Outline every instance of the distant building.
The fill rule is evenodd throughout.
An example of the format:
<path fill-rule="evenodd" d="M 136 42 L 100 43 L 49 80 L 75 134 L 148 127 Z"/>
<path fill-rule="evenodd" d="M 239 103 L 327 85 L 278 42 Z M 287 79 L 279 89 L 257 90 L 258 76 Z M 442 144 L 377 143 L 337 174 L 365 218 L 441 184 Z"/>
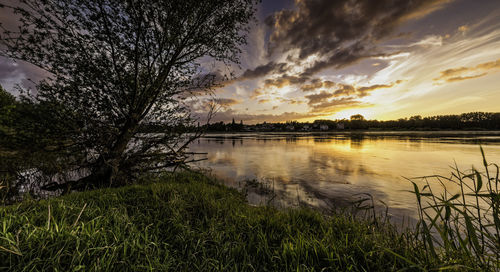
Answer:
<path fill-rule="evenodd" d="M 311 129 L 311 127 L 307 124 L 303 126 L 302 129 L 304 131 L 310 131 Z"/>
<path fill-rule="evenodd" d="M 324 124 L 321 124 L 320 126 L 320 130 L 323 131 L 325 131 L 329 129 L 328 125 Z"/>
<path fill-rule="evenodd" d="M 286 125 L 286 130 L 293 131 L 295 130 L 295 127 L 292 125 L 288 125 L 287 127 Z"/>
<path fill-rule="evenodd" d="M 337 123 L 336 128 L 340 130 L 343 130 L 345 127 L 344 123 Z"/>

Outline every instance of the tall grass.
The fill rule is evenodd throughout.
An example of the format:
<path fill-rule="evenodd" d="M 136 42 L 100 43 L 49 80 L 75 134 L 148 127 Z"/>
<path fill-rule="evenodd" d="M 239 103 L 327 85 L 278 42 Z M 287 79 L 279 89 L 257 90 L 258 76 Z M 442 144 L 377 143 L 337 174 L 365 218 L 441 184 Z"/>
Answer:
<path fill-rule="evenodd" d="M 334 215 L 326 217 L 318 212 L 305 208 L 281 210 L 265 206 L 255 207 L 247 204 L 243 195 L 235 190 L 217 184 L 202 175 L 183 173 L 154 179 L 147 184 L 77 193 L 41 201 L 27 200 L 15 205 L 0 208 L 0 271 L 195 271 L 387 271 L 420 267 L 436 267 L 439 263 L 419 263 L 419 248 L 415 249 L 404 236 L 386 229 L 381 229 L 348 216 Z"/>
<path fill-rule="evenodd" d="M 426 250 L 425 257 L 429 260 L 445 260 L 452 264 L 455 262 L 459 267 L 489 271 L 500 271 L 500 222 L 499 165 L 492 163 L 488 163 L 481 146 L 483 162 L 482 169 L 473 168 L 466 172 L 461 171 L 455 163 L 451 177 L 435 176 L 421 177 L 425 183 L 420 189 L 415 180 L 410 180 L 413 184 L 413 192 L 417 199 L 420 220 L 417 225 L 415 236 L 421 240 Z"/>

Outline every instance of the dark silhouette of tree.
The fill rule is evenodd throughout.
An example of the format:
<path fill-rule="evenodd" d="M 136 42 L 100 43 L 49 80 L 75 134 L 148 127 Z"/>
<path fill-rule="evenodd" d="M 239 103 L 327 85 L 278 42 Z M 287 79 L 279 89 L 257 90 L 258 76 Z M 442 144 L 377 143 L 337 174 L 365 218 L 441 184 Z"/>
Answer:
<path fill-rule="evenodd" d="M 245 35 L 248 23 L 253 17 L 255 10 L 255 0 L 159 0 L 155 1 L 137 0 L 24 0 L 13 6 L 5 4 L 0 7 L 13 10 L 20 18 L 19 30 L 3 29 L 1 35 L 1 55 L 25 61 L 46 70 L 51 75 L 37 85 L 37 95 L 31 97 L 33 103 L 45 103 L 63 106 L 68 115 L 63 116 L 80 125 L 66 135 L 67 140 L 78 154 L 66 159 L 67 164 L 87 172 L 85 177 L 60 184 L 56 183 L 44 186 L 46 190 L 69 189 L 117 185 L 146 171 L 155 171 L 186 162 L 188 155 L 184 152 L 188 142 L 196 137 L 186 138 L 183 127 L 192 125 L 193 121 L 185 101 L 186 97 L 210 90 L 216 85 L 214 74 L 204 72 L 199 63 L 200 58 L 210 59 L 226 64 L 238 61 L 239 47 L 246 42 Z M 161 124 L 168 129 L 163 133 L 145 136 L 138 133 L 140 126 L 150 124 Z"/>
<path fill-rule="evenodd" d="M 350 121 L 349 128 L 354 129 L 366 129 L 367 127 L 364 116 L 360 114 L 355 114 L 357 115 L 353 115 L 350 117 Z"/>
<path fill-rule="evenodd" d="M 350 116 L 350 120 L 353 121 L 363 121 L 365 120 L 364 116 L 360 114 L 358 114 Z"/>

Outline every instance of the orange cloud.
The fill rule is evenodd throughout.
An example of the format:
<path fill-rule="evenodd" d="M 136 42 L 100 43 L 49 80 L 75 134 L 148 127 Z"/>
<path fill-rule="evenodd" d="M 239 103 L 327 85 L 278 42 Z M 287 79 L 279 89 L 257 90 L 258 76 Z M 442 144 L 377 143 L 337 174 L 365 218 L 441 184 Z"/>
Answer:
<path fill-rule="evenodd" d="M 481 63 L 473 67 L 461 67 L 448 69 L 440 72 L 440 76 L 434 79 L 434 81 L 445 82 L 453 82 L 460 81 L 482 77 L 487 75 L 491 71 L 495 70 L 500 69 L 500 59 L 489 62 Z"/>
<path fill-rule="evenodd" d="M 461 81 L 471 79 L 478 78 L 486 75 L 488 73 L 481 73 L 483 74 L 479 74 L 470 76 L 460 76 L 448 78 L 447 77 L 446 81 L 449 82 Z"/>

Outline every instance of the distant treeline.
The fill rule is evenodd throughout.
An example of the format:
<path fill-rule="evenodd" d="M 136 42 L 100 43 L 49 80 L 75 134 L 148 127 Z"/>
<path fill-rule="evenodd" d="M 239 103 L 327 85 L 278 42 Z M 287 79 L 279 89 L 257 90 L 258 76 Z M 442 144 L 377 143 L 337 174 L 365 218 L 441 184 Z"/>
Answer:
<path fill-rule="evenodd" d="M 332 120 L 316 120 L 312 123 L 306 122 L 304 123 L 293 121 L 282 123 L 263 123 L 252 125 L 245 125 L 242 120 L 238 123 L 232 122 L 227 124 L 222 122 L 214 123 L 203 126 L 208 131 L 307 131 L 352 130 L 456 130 L 500 130 L 500 113 L 482 112 L 471 112 L 458 115 L 442 115 L 423 117 L 419 115 L 408 118 L 403 118 L 396 120 L 378 121 L 380 120 L 366 120 L 361 114 L 353 115 L 350 119 Z"/>

